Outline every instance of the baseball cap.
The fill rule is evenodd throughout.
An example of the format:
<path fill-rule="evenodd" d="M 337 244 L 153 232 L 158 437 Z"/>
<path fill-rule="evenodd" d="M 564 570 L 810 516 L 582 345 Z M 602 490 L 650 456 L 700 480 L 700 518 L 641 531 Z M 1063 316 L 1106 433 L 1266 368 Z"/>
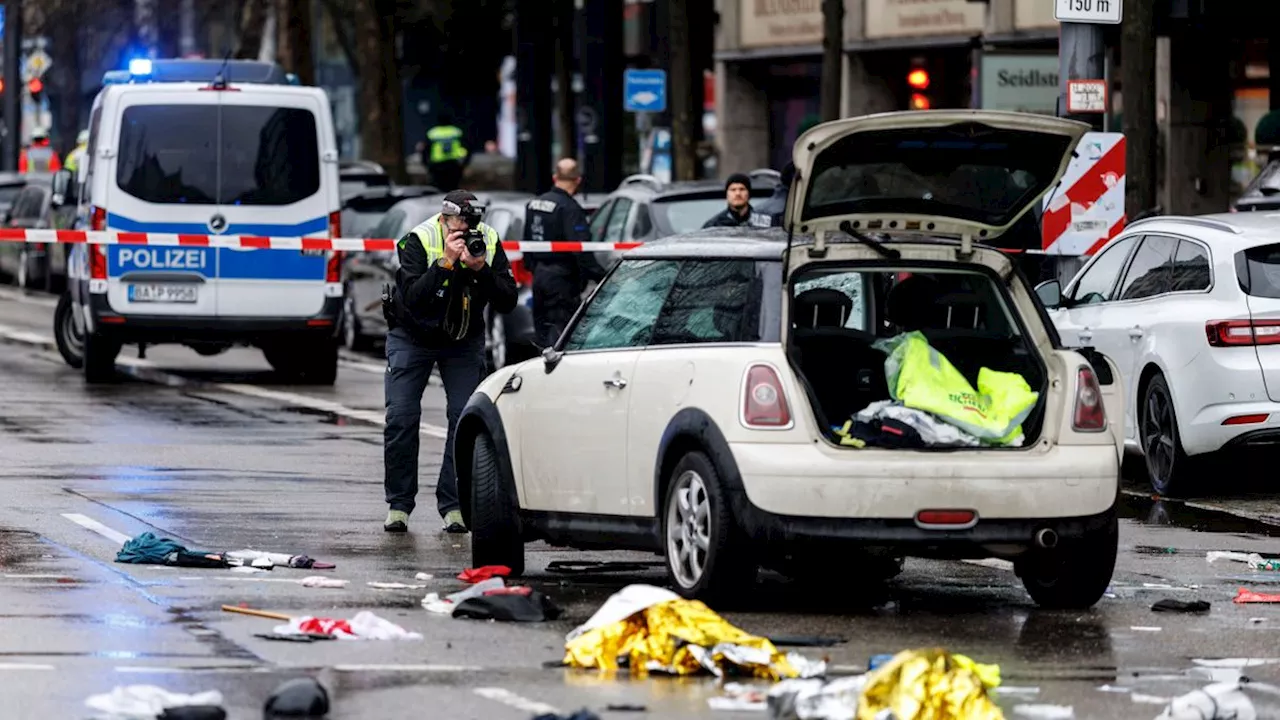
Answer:
<path fill-rule="evenodd" d="M 442 203 L 442 213 L 445 215 L 457 215 L 470 214 L 474 211 L 472 205 L 477 203 L 477 199 L 475 195 L 469 191 L 463 190 L 455 190 L 447 193 Z"/>

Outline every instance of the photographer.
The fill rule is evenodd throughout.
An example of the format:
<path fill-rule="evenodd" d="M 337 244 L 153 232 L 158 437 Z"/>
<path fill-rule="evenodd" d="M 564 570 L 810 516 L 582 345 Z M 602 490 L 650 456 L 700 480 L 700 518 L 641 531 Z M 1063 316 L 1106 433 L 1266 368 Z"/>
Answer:
<path fill-rule="evenodd" d="M 389 328 L 386 342 L 387 370 L 385 375 L 386 417 L 384 440 L 386 500 L 390 508 L 383 530 L 404 533 L 417 495 L 421 404 L 422 396 L 434 366 L 438 366 L 447 398 L 448 435 L 436 490 L 437 506 L 447 533 L 467 533 L 460 510 L 453 456 L 454 427 L 462 410 L 484 375 L 485 305 L 492 305 L 494 312 L 507 313 L 515 308 L 517 294 L 514 276 L 495 230 L 479 221 L 485 211 L 471 192 L 456 190 L 445 195 L 442 212 L 426 220 L 398 241 L 399 268 L 394 288 L 383 300 Z"/>

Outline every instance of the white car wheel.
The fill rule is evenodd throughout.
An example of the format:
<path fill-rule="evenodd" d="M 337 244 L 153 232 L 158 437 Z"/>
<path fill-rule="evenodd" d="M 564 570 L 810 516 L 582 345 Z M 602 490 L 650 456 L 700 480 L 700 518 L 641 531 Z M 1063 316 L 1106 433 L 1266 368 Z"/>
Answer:
<path fill-rule="evenodd" d="M 687 470 L 677 478 L 671 490 L 672 500 L 669 504 L 666 524 L 667 550 L 671 572 L 679 585 L 684 588 L 692 588 L 698 584 L 705 571 L 711 543 L 711 506 L 706 483 L 695 470 Z"/>

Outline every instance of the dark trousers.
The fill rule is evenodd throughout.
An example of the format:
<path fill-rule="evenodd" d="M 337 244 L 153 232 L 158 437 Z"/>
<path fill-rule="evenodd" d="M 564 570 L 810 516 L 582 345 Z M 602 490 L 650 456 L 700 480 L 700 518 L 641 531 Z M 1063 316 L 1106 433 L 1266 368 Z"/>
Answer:
<path fill-rule="evenodd" d="M 404 329 L 398 328 L 387 333 L 386 345 L 387 369 L 385 375 L 386 423 L 384 431 L 385 495 L 390 509 L 413 513 L 418 488 L 421 408 L 422 398 L 434 365 L 439 367 L 447 399 L 447 437 L 436 491 L 437 507 L 442 518 L 447 512 L 460 509 L 453 451 L 455 428 L 462 410 L 486 373 L 483 336 L 440 348 L 426 348 L 414 343 Z"/>
<path fill-rule="evenodd" d="M 446 193 L 456 189 L 460 186 L 463 174 L 463 164 L 458 161 L 448 161 L 439 163 L 433 163 L 428 166 L 431 177 L 431 182 L 442 192 Z"/>
<path fill-rule="evenodd" d="M 540 347 L 552 347 L 567 326 L 581 303 L 581 291 L 573 277 L 554 269 L 544 270 L 538 267 L 534 272 L 534 280 L 532 288 L 532 313 L 535 333 Z"/>

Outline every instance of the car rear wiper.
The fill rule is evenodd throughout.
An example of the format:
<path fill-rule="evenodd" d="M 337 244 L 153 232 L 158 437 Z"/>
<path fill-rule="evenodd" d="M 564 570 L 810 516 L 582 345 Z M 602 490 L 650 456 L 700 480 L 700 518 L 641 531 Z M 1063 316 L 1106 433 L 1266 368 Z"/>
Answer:
<path fill-rule="evenodd" d="M 853 227 L 850 222 L 846 220 L 839 224 L 840 230 L 844 232 L 862 244 L 874 250 L 883 257 L 893 260 L 897 260 L 901 258 L 901 254 L 898 250 L 888 247 L 883 243 L 868 236 Z"/>

